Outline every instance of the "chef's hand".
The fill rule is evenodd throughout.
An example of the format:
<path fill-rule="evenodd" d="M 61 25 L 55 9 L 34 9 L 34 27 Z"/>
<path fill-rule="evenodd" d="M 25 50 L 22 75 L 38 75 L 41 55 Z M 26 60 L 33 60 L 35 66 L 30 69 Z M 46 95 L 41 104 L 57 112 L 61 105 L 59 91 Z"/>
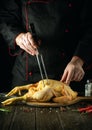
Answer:
<path fill-rule="evenodd" d="M 82 62 L 84 61 L 79 58 L 80 57 L 74 56 L 71 61 L 70 61 L 66 67 L 62 76 L 61 81 L 67 83 L 69 85 L 71 81 L 81 81 L 84 76 L 85 73 L 82 67 L 84 62 Z"/>
<path fill-rule="evenodd" d="M 29 32 L 25 33 L 21 33 L 17 36 L 15 40 L 17 45 L 22 49 L 28 53 L 32 55 L 35 55 L 37 52 L 37 48 L 40 44 L 40 39 L 39 41 L 35 41 L 35 39 L 33 38 L 31 33 Z"/>

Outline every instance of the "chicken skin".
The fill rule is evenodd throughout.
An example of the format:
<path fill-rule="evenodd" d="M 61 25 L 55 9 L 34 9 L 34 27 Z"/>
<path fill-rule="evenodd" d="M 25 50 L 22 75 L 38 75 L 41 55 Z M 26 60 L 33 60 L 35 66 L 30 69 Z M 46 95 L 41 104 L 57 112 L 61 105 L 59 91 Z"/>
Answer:
<path fill-rule="evenodd" d="M 76 98 L 78 94 L 77 92 L 72 90 L 71 87 L 64 83 L 63 82 L 51 79 L 43 79 L 45 80 L 40 80 L 40 81 L 34 84 L 30 84 L 22 86 L 17 86 L 8 93 L 7 92 L 6 97 L 16 95 L 16 94 L 19 96 L 11 97 L 2 102 L 3 105 L 9 105 L 18 101 L 33 102 L 48 102 L 52 100 L 53 102 L 57 102 L 63 104 L 61 103 L 65 104 L 63 103 L 67 104 L 70 101 Z M 25 91 L 23 90 L 27 90 L 27 92 L 23 94 L 22 95 L 22 91 Z"/>

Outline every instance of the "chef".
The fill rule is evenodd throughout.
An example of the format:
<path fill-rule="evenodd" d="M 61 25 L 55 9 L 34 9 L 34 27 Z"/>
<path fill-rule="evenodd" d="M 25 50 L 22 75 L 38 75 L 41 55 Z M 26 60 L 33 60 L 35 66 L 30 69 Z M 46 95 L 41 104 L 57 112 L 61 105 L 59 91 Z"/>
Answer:
<path fill-rule="evenodd" d="M 82 80 L 85 74 L 85 67 L 91 64 L 92 58 L 92 20 L 91 13 L 92 8 L 89 0 L 34 0 L 2 0 L 2 7 L 0 10 L 0 32 L 5 40 L 9 48 L 9 54 L 12 56 L 16 56 L 16 58 L 12 72 L 13 77 L 12 82 L 12 87 L 19 85 L 21 85 L 38 82 L 41 78 L 41 77 L 36 57 L 37 53 L 42 54 L 49 79 L 54 79 L 59 80 L 68 84 L 74 81 L 78 82 Z"/>

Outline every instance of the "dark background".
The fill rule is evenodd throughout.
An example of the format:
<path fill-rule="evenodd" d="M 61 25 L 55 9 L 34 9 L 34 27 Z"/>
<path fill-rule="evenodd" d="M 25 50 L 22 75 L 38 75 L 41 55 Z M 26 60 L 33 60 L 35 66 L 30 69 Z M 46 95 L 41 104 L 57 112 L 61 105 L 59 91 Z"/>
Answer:
<path fill-rule="evenodd" d="M 11 90 L 11 83 L 12 77 L 11 73 L 13 65 L 15 59 L 16 58 L 9 55 L 8 47 L 3 38 L 1 34 L 0 35 L 0 92 L 3 92 Z M 0 11 L 1 11 L 5 2 L 7 2 L 7 0 L 0 0 Z"/>
<path fill-rule="evenodd" d="M 11 74 L 12 68 L 14 61 L 15 57 L 10 56 L 8 50 L 8 48 L 4 40 L 0 34 L 0 92 L 5 91 L 9 91 L 11 88 L 11 83 L 12 75 Z"/>
<path fill-rule="evenodd" d="M 12 75 L 11 73 L 15 58 L 15 57 L 10 56 L 9 54 L 7 45 L 1 35 L 0 33 L 0 92 L 3 92 L 11 90 L 11 85 Z M 86 83 L 87 79 L 92 79 L 92 66 L 91 64 L 88 70 L 86 70 L 86 71 L 84 79 L 80 82 L 74 82 L 71 84 L 71 88 L 72 86 L 73 88 L 78 90 L 79 91 L 83 91 L 84 89 L 84 87 Z M 6 0 L 0 0 L 0 10 L 2 6 L 3 7 L 4 2 L 8 1 Z"/>
<path fill-rule="evenodd" d="M 0 36 L 0 92 L 6 92 L 11 90 L 11 89 L 12 74 L 11 73 L 15 58 L 15 57 L 9 55 L 8 47 L 1 35 Z M 71 83 L 71 87 L 75 90 L 80 91 L 84 91 L 84 89 L 87 79 L 92 79 L 92 66 L 91 64 L 88 70 L 87 69 L 84 77 L 84 79 L 80 82 L 75 82 Z"/>

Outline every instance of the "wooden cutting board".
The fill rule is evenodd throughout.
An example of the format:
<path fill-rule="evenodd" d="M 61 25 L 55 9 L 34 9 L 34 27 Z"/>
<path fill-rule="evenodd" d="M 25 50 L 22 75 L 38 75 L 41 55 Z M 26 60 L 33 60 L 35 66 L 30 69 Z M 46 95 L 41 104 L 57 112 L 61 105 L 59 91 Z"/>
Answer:
<path fill-rule="evenodd" d="M 71 101 L 70 101 L 66 104 L 62 103 L 48 102 L 43 102 L 45 103 L 41 102 L 26 102 L 27 105 L 39 107 L 55 107 L 66 106 L 71 105 L 77 103 L 81 101 L 92 101 L 92 96 L 87 97 L 83 97 L 79 96 L 77 98 Z"/>

